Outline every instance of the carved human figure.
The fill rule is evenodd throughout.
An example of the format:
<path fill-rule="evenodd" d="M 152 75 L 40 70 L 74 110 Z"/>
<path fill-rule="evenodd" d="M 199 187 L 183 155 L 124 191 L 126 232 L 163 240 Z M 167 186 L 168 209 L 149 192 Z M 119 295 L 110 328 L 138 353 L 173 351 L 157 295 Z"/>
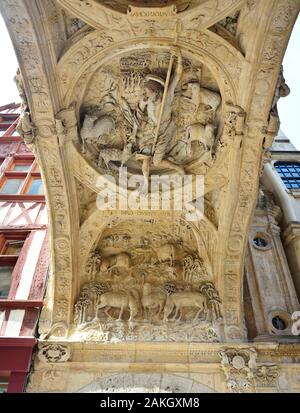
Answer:
<path fill-rule="evenodd" d="M 145 77 L 143 88 L 142 97 L 138 102 L 135 108 L 132 108 L 122 94 L 121 87 L 112 81 L 110 84 L 110 89 L 105 98 L 105 102 L 113 105 L 120 110 L 131 130 L 126 142 L 121 159 L 123 164 L 134 155 L 136 159 L 142 161 L 142 170 L 145 180 L 145 184 L 148 184 L 150 169 L 151 164 L 165 168 L 169 168 L 177 170 L 180 174 L 184 173 L 183 168 L 169 160 L 167 155 L 176 139 L 176 128 L 175 117 L 173 111 L 173 104 L 176 88 L 181 80 L 183 69 L 182 58 L 180 49 L 174 46 L 171 50 L 171 64 L 176 59 L 176 64 L 170 77 L 170 81 L 167 85 L 165 80 L 154 74 L 150 74 Z"/>
<path fill-rule="evenodd" d="M 108 169 L 116 168 L 115 162 L 131 165 L 133 160 L 141 163 L 144 185 L 140 190 L 147 193 L 151 165 L 157 168 L 173 170 L 181 175 L 185 173 L 184 164 L 192 158 L 192 142 L 199 142 L 203 149 L 200 154 L 202 162 L 213 158 L 216 140 L 220 133 L 222 125 L 220 109 L 221 105 L 221 97 L 218 92 L 202 86 L 199 75 L 190 78 L 191 74 L 187 71 L 189 78 L 181 87 L 180 83 L 183 78 L 183 60 L 180 48 L 175 46 L 170 49 L 169 63 L 167 73 L 161 77 L 161 63 L 166 56 L 159 53 L 156 59 L 156 63 L 146 60 L 144 67 L 137 69 L 137 65 L 145 56 L 135 55 L 120 59 L 120 75 L 112 68 L 107 67 L 103 72 L 103 80 L 99 104 L 86 114 L 81 130 L 81 136 L 84 153 L 85 149 L 85 143 L 89 143 L 88 149 L 93 157 L 98 157 L 97 162 L 99 167 Z M 179 106 L 183 116 L 178 116 Z"/>
<path fill-rule="evenodd" d="M 35 153 L 35 142 L 36 128 L 34 124 L 32 122 L 30 113 L 27 111 L 23 111 L 20 117 L 19 122 L 17 126 L 17 130 L 20 136 L 22 136 L 26 144 L 33 153 Z"/>
<path fill-rule="evenodd" d="M 23 80 L 20 69 L 18 67 L 17 72 L 14 78 L 14 81 L 17 87 L 21 101 L 21 111 L 24 112 L 28 109 L 28 102 L 25 89 Z"/>
<path fill-rule="evenodd" d="M 182 168 L 176 165 L 171 161 L 167 159 L 167 154 L 176 136 L 176 129 L 175 118 L 173 112 L 173 104 L 176 88 L 181 80 L 183 69 L 181 52 L 179 48 L 173 48 L 171 51 L 171 59 L 177 58 L 177 63 L 170 81 L 166 86 L 165 81 L 156 76 L 150 75 L 146 77 L 144 100 L 139 103 L 137 110 L 137 121 L 136 125 L 137 131 L 137 142 L 143 163 L 142 168 L 146 183 L 148 183 L 149 172 L 151 163 L 155 166 L 157 166 L 175 169 L 180 173 L 184 172 Z M 162 99 L 165 92 L 165 100 Z"/>

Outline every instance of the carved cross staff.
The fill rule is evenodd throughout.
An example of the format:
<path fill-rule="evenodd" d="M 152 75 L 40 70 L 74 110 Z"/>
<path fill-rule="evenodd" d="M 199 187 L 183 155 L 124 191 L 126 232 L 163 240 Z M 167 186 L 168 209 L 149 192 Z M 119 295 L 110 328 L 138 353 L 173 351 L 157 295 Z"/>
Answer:
<path fill-rule="evenodd" d="M 162 100 L 160 110 L 157 126 L 155 132 L 154 142 L 152 148 L 152 156 L 154 155 L 155 149 L 157 142 L 163 114 L 164 109 L 167 95 L 168 87 L 170 82 L 172 69 L 174 61 L 174 56 L 175 55 L 171 54 L 170 60 L 167 73 L 164 91 Z M 174 46 L 178 45 L 177 44 L 179 32 L 180 22 L 181 21 L 177 20 L 175 26 L 175 31 Z"/>

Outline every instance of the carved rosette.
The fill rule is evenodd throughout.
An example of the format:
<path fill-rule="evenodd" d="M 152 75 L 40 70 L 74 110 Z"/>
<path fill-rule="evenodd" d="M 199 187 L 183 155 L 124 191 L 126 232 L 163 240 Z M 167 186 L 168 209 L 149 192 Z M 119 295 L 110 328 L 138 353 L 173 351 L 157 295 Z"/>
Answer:
<path fill-rule="evenodd" d="M 56 344 L 46 344 L 48 345 L 40 344 L 39 346 L 38 357 L 41 362 L 48 363 L 54 363 L 67 362 L 71 357 L 71 350 L 69 346 L 67 345 L 58 344 L 54 343 Z"/>

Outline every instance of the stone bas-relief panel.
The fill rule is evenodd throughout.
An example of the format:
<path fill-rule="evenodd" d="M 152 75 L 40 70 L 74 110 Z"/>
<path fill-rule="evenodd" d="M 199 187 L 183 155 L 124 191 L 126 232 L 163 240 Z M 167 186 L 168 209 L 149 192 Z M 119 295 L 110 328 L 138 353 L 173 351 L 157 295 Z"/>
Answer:
<path fill-rule="evenodd" d="M 75 308 L 74 328 L 71 334 L 72 339 L 87 339 L 106 342 L 129 341 L 182 341 L 215 342 L 219 341 L 219 328 L 222 317 L 220 297 L 214 283 L 211 267 L 206 255 L 199 256 L 196 239 L 183 227 L 177 226 L 177 234 L 174 228 L 162 225 L 151 218 L 153 226 L 141 219 L 136 219 L 134 224 L 130 221 L 125 221 L 112 228 L 105 228 L 96 247 L 91 253 L 84 268 L 82 287 Z"/>
<path fill-rule="evenodd" d="M 143 174 L 146 184 L 151 174 L 167 174 L 204 173 L 215 162 L 220 145 L 222 100 L 217 84 L 207 67 L 185 55 L 177 46 L 169 49 L 146 50 L 128 53 L 116 58 L 95 73 L 90 80 L 81 108 L 82 124 L 80 134 L 83 155 L 98 169 L 99 173 L 116 172 L 120 166 L 126 166 L 131 173 Z"/>
<path fill-rule="evenodd" d="M 140 393 L 138 392 L 147 393 L 213 393 L 212 389 L 197 382 L 189 378 L 168 374 L 130 374 L 127 373 L 123 374 L 110 376 L 98 379 L 78 391 L 78 393 Z"/>

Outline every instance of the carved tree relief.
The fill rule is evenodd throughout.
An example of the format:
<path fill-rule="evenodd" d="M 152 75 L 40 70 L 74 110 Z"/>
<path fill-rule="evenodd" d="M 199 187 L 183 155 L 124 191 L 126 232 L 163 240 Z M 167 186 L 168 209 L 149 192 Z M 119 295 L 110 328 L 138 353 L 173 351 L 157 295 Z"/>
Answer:
<path fill-rule="evenodd" d="M 123 220 L 112 228 L 105 228 L 94 252 L 89 258 L 82 272 L 82 285 L 78 299 L 75 305 L 75 316 L 74 337 L 96 339 L 102 341 L 140 340 L 151 341 L 181 341 L 218 341 L 219 337 L 216 329 L 222 318 L 220 297 L 214 285 L 212 269 L 206 253 L 201 257 L 196 246 L 197 242 L 190 225 L 181 222 L 168 224 L 152 219 L 136 218 L 133 224 L 132 220 Z M 86 272 L 93 268 L 91 277 L 88 279 Z M 133 232 L 133 225 L 137 227 Z"/>

